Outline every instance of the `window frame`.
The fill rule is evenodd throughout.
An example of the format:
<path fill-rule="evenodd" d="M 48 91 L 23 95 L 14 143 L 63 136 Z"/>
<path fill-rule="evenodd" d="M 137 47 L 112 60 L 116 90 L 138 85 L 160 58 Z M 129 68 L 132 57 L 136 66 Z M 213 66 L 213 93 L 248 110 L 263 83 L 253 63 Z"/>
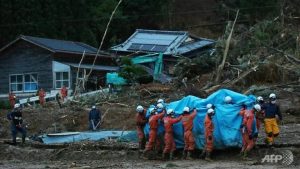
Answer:
<path fill-rule="evenodd" d="M 17 93 L 32 93 L 37 91 L 38 89 L 38 75 L 39 77 L 38 73 L 34 72 L 30 73 L 18 74 L 9 74 L 9 91 L 12 91 L 12 85 L 17 85 L 16 88 L 18 88 L 18 85 L 21 84 L 22 84 L 22 90 L 16 90 L 12 92 Z M 25 75 L 34 75 L 32 74 L 36 74 L 37 80 L 36 78 L 36 82 L 31 82 L 31 80 L 30 78 L 30 82 L 25 82 Z M 37 87 L 37 89 L 35 90 L 25 90 L 25 83 L 31 83 L 29 84 L 36 83 Z M 15 76 L 16 78 L 16 82 L 12 82 L 11 79 L 12 76 Z M 18 82 L 17 77 L 18 76 L 22 76 L 22 81 L 20 82 Z M 29 77 L 31 78 L 31 76 Z"/>
<path fill-rule="evenodd" d="M 55 75 L 54 86 L 55 84 L 55 89 L 60 89 L 62 88 L 64 84 L 63 82 L 67 82 L 66 81 L 68 82 L 68 86 L 65 87 L 70 88 L 70 72 L 68 71 L 57 71 L 53 73 L 55 74 Z M 64 79 L 63 74 L 63 73 L 67 73 L 68 75 L 68 79 L 66 80 Z M 57 73 L 60 73 L 60 80 L 57 80 Z M 61 82 L 60 83 L 61 86 L 59 87 L 57 86 L 57 82 Z"/>
<path fill-rule="evenodd" d="M 24 85 L 23 88 L 24 92 L 36 92 L 38 89 L 38 73 L 25 73 L 23 76 L 23 81 Z M 32 84 L 36 83 L 37 88 L 34 90 L 25 90 L 25 85 L 26 83 L 29 84 L 27 83 Z M 30 82 L 26 82 L 25 80 L 25 76 L 27 75 L 30 75 Z M 31 78 L 32 75 L 36 75 L 36 82 L 33 81 L 32 83 Z"/>

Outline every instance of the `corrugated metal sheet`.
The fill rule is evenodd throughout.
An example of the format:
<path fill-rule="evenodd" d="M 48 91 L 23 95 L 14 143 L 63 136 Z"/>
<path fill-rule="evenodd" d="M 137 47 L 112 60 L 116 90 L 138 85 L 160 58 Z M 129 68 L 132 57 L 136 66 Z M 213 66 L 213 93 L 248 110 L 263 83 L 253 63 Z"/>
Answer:
<path fill-rule="evenodd" d="M 97 51 L 97 49 L 93 47 L 83 43 L 79 42 L 68 41 L 52 39 L 43 38 L 28 36 L 24 36 L 24 35 L 20 37 L 25 40 L 26 40 L 41 46 L 54 51 L 57 52 L 66 52 L 79 53 L 83 53 L 84 51 L 87 53 L 95 54 Z"/>
<path fill-rule="evenodd" d="M 177 48 L 177 52 L 179 52 L 176 54 L 182 54 L 195 50 L 211 45 L 212 45 L 216 42 L 213 41 L 205 40 L 201 40 L 190 44 L 185 45 L 181 47 Z"/>
<path fill-rule="evenodd" d="M 114 51 L 133 52 L 139 51 L 146 52 L 162 52 L 166 55 L 171 55 L 182 54 L 187 53 L 193 50 L 195 50 L 214 43 L 213 40 L 197 38 L 198 37 L 191 37 L 188 32 L 182 31 L 171 31 L 153 30 L 149 30 L 137 29 L 135 33 L 123 43 L 119 45 L 113 47 L 110 49 Z M 187 40 L 191 40 L 192 42 L 186 43 Z"/>

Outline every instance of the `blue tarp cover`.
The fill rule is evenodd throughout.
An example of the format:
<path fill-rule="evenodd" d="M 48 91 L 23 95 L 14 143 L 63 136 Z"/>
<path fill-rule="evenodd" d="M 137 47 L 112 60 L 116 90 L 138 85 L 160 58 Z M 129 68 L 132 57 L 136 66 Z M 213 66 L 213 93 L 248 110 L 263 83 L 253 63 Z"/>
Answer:
<path fill-rule="evenodd" d="M 242 140 L 240 131 L 240 127 L 242 118 L 239 114 L 242 104 L 246 104 L 248 109 L 252 108 L 255 102 L 256 98 L 252 95 L 248 96 L 232 91 L 226 89 L 222 89 L 210 95 L 210 96 L 205 99 L 203 99 L 193 96 L 187 96 L 180 100 L 166 104 L 166 109 L 174 109 L 176 116 L 179 116 L 182 112 L 184 107 L 187 106 L 191 109 L 196 108 L 197 110 L 197 115 L 194 120 L 194 124 L 193 133 L 195 140 L 196 148 L 201 149 L 203 148 L 205 143 L 204 128 L 204 121 L 207 110 L 206 105 L 210 103 L 215 105 L 215 116 L 213 117 L 214 131 L 213 135 L 214 137 L 214 148 L 221 149 L 229 147 L 240 147 L 242 144 Z M 175 140 L 177 148 L 184 148 L 183 134 L 183 130 L 182 121 L 173 125 L 174 135 Z M 234 104 L 225 104 L 223 99 L 227 96 L 231 96 Z M 163 135 L 164 129 L 163 125 L 160 121 L 160 125 L 158 129 L 158 135 Z M 149 130 L 149 125 L 147 124 L 144 130 L 148 138 Z M 146 115 L 149 116 L 149 110 Z"/>
<path fill-rule="evenodd" d="M 93 132 L 92 131 L 88 132 L 79 132 L 79 134 L 69 135 L 55 136 L 51 136 L 43 135 L 42 137 L 43 143 L 47 144 L 51 144 L 68 143 L 77 142 L 81 141 L 88 140 L 96 141 L 109 138 L 118 138 L 124 135 L 127 135 L 131 132 L 129 131 L 97 131 Z"/>

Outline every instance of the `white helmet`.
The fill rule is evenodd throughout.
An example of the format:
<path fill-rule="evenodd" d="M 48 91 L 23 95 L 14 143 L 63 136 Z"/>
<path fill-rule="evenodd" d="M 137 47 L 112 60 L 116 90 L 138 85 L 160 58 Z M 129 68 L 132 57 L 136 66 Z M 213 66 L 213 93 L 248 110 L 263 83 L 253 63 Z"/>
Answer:
<path fill-rule="evenodd" d="M 164 107 L 162 103 L 158 103 L 157 106 L 157 108 L 161 109 L 165 108 Z"/>
<path fill-rule="evenodd" d="M 255 104 L 254 107 L 255 110 L 259 112 L 260 110 L 261 112 L 261 106 L 259 104 Z"/>
<path fill-rule="evenodd" d="M 157 103 L 164 103 L 164 100 L 162 99 L 158 99 Z"/>
<path fill-rule="evenodd" d="M 93 107 L 92 105 L 92 109 L 96 109 L 96 108 L 95 104 Z"/>
<path fill-rule="evenodd" d="M 152 115 L 152 113 L 154 110 L 154 108 L 149 108 L 149 111 Z"/>
<path fill-rule="evenodd" d="M 20 107 L 20 103 L 19 105 L 18 103 L 14 105 L 14 108 L 19 108 Z"/>
<path fill-rule="evenodd" d="M 257 99 L 257 101 L 263 101 L 264 100 L 262 96 L 258 96 Z"/>
<path fill-rule="evenodd" d="M 208 109 L 212 108 L 213 105 L 209 103 L 209 104 L 206 105 L 207 110 Z"/>
<path fill-rule="evenodd" d="M 224 100 L 225 103 L 230 103 L 232 100 L 233 99 L 229 96 L 226 96 Z"/>
<path fill-rule="evenodd" d="M 167 115 L 169 115 L 173 113 L 175 111 L 172 109 L 168 109 L 167 111 Z"/>
<path fill-rule="evenodd" d="M 276 99 L 276 95 L 273 93 L 272 92 L 269 96 L 270 99 Z"/>
<path fill-rule="evenodd" d="M 139 105 L 138 107 L 137 105 L 136 111 L 139 112 L 143 112 L 144 109 L 143 106 Z"/>
<path fill-rule="evenodd" d="M 209 110 L 208 108 L 207 114 L 213 114 L 214 112 L 214 110 L 210 108 Z"/>
<path fill-rule="evenodd" d="M 190 111 L 189 107 L 184 107 L 183 112 L 189 112 Z"/>

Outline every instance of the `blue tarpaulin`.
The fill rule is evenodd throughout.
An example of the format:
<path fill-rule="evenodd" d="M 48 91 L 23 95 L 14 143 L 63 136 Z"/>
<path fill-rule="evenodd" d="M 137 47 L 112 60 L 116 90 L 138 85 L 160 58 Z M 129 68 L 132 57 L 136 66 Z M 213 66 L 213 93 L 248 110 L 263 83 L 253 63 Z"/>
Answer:
<path fill-rule="evenodd" d="M 93 132 L 92 131 L 88 132 L 80 132 L 73 134 L 65 133 L 67 134 L 61 133 L 61 135 L 57 135 L 53 136 L 43 135 L 42 138 L 43 143 L 48 144 L 70 143 L 74 142 L 85 141 L 83 140 L 98 141 L 103 139 L 114 138 L 118 138 L 129 134 L 132 131 L 97 131 Z"/>
<path fill-rule="evenodd" d="M 242 118 L 239 114 L 242 104 L 246 104 L 248 109 L 252 108 L 255 102 L 256 98 L 252 95 L 248 96 L 232 91 L 226 89 L 222 89 L 210 95 L 210 96 L 205 99 L 203 99 L 193 96 L 187 96 L 180 100 L 166 104 L 166 109 L 173 109 L 177 117 L 183 112 L 183 108 L 187 106 L 192 109 L 195 108 L 197 109 L 197 115 L 194 120 L 194 124 L 193 133 L 195 140 L 196 148 L 201 149 L 203 148 L 205 143 L 204 128 L 204 121 L 207 110 L 206 105 L 210 103 L 215 105 L 215 116 L 213 117 L 214 131 L 213 135 L 214 137 L 214 148 L 221 149 L 229 147 L 240 147 L 242 144 L 242 140 L 240 131 L 240 127 Z M 173 126 L 175 142 L 177 148 L 184 148 L 183 133 L 183 129 L 182 122 L 178 122 Z M 233 104 L 225 104 L 224 99 L 227 95 L 232 97 Z M 160 121 L 160 125 L 157 133 L 163 135 L 164 129 L 163 125 Z M 148 138 L 149 130 L 149 125 L 147 124 L 144 130 Z M 149 110 L 146 115 L 149 116 Z"/>

